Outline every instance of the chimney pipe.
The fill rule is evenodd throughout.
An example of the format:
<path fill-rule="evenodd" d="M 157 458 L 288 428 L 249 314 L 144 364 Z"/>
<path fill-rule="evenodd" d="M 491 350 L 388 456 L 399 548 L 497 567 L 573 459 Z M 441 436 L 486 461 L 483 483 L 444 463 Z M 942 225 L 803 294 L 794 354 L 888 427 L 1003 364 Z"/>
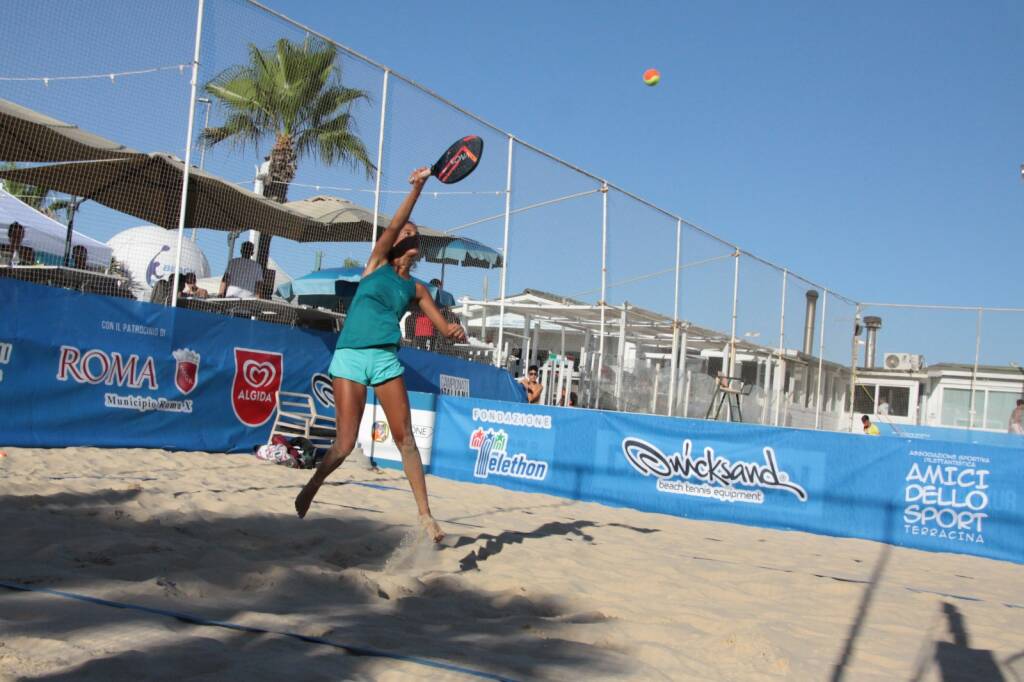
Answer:
<path fill-rule="evenodd" d="M 816 305 L 819 295 L 817 291 L 813 290 L 808 290 L 806 294 L 805 327 L 802 351 L 805 355 L 811 355 L 813 351 L 814 337 L 814 332 L 816 317 Z"/>
<path fill-rule="evenodd" d="M 864 325 L 867 330 L 867 336 L 865 350 L 865 361 L 864 366 L 867 370 L 876 367 L 876 350 L 877 332 L 882 326 L 882 319 L 877 316 L 866 316 L 864 319 Z"/>

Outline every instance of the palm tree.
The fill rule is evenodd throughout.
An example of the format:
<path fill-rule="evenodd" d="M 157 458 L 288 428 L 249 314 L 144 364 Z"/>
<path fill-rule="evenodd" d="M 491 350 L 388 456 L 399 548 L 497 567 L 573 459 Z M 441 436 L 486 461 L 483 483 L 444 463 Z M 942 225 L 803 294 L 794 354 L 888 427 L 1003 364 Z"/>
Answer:
<path fill-rule="evenodd" d="M 72 209 L 72 202 L 67 200 L 57 200 L 52 197 L 52 190 L 45 188 L 5 179 L 2 183 L 3 188 L 10 194 L 36 210 L 56 219 L 58 211 L 65 211 L 65 225 L 69 219 Z M 1 170 L 12 170 L 18 168 L 17 164 L 10 162 L 6 162 L 0 165 Z"/>
<path fill-rule="evenodd" d="M 200 137 L 207 145 L 214 145 L 229 139 L 237 148 L 244 149 L 250 145 L 257 149 L 263 140 L 273 135 L 274 141 L 269 157 L 270 165 L 264 195 L 278 202 L 286 202 L 289 185 L 295 179 L 299 158 L 312 155 L 327 165 L 342 163 L 369 176 L 376 170 L 363 143 L 356 133 L 351 111 L 355 104 L 368 98 L 366 91 L 342 86 L 337 50 L 333 45 L 311 38 L 299 44 L 283 38 L 270 49 L 260 49 L 253 45 L 249 46 L 249 63 L 228 68 L 205 85 L 205 92 L 219 101 L 228 112 L 223 125 L 205 129 Z M 265 266 L 269 251 L 269 237 L 260 238 L 257 260 Z"/>

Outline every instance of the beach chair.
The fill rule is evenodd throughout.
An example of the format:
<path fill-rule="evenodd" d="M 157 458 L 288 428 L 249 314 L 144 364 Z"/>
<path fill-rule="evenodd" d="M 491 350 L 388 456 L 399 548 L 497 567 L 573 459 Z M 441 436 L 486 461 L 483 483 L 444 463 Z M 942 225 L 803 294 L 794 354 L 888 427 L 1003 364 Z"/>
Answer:
<path fill-rule="evenodd" d="M 274 436 L 279 435 L 289 439 L 297 437 L 307 438 L 318 451 L 326 451 L 334 442 L 336 433 L 335 420 L 331 417 L 318 414 L 311 396 L 303 393 L 280 391 L 276 393 L 277 415 L 268 438 L 268 444 L 272 443 Z"/>

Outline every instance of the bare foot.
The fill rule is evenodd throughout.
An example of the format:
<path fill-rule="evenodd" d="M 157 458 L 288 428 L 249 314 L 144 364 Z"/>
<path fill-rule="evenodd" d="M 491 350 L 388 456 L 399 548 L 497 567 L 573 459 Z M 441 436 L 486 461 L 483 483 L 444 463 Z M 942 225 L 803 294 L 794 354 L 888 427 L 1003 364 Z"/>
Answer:
<path fill-rule="evenodd" d="M 440 543 L 446 535 L 431 515 L 419 515 L 419 522 L 424 531 L 434 543 Z"/>
<path fill-rule="evenodd" d="M 300 492 L 295 499 L 294 504 L 297 515 L 300 519 L 305 517 L 316 493 L 317 488 L 312 488 L 308 483 Z"/>

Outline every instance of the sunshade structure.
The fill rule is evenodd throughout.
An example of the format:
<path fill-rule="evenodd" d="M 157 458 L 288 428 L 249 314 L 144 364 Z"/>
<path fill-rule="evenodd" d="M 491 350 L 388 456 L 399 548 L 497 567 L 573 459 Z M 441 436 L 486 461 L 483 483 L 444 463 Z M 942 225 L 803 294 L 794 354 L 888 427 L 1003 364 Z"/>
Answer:
<path fill-rule="evenodd" d="M 350 301 L 362 276 L 363 267 L 335 267 L 312 272 L 279 287 L 276 292 L 285 299 L 297 298 L 300 304 L 305 299 L 320 305 L 327 303 L 327 298 L 340 298 L 345 303 Z M 438 289 L 426 282 L 417 278 L 412 279 L 426 287 L 435 298 L 438 294 Z M 450 301 L 446 300 L 440 302 L 445 305 L 454 305 L 454 298 L 449 294 Z M 441 289 L 441 294 L 448 294 Z M 325 307 L 334 307 L 329 304 Z"/>
<path fill-rule="evenodd" d="M 420 236 L 421 253 L 427 262 L 456 265 L 467 267 L 490 268 L 502 267 L 503 261 L 501 254 L 494 249 L 470 238 L 454 236 L 426 227 L 419 228 Z"/>
<path fill-rule="evenodd" d="M 67 231 L 66 226 L 29 206 L 0 188 L 0 241 L 6 241 L 8 225 L 16 221 L 26 229 L 23 244 L 35 250 L 37 258 L 46 264 L 60 264 L 66 249 Z M 89 265 L 106 267 L 110 262 L 112 251 L 110 246 L 75 231 L 71 236 L 71 246 L 84 246 L 87 250 L 87 261 Z"/>
<path fill-rule="evenodd" d="M 151 153 L 99 161 L 84 161 L 0 171 L 0 178 L 36 185 L 91 200 L 167 229 L 177 229 L 184 165 L 180 159 L 165 153 Z M 322 241 L 357 241 L 357 228 L 343 223 L 327 224 L 306 216 L 199 169 L 191 168 L 190 173 L 185 226 L 230 231 L 249 229 L 299 242 Z"/>
<path fill-rule="evenodd" d="M 373 212 L 350 201 L 339 197 L 322 195 L 286 203 L 285 207 L 324 223 L 345 227 L 344 234 L 353 238 L 339 239 L 326 239 L 322 241 L 352 241 L 369 242 L 374 240 Z M 492 248 L 469 238 L 451 235 L 428 227 L 419 226 L 421 252 L 426 262 L 484 268 L 502 267 L 502 255 Z M 378 231 L 382 231 L 390 221 L 390 217 L 381 213 L 378 217 Z"/>
<path fill-rule="evenodd" d="M 56 162 L 121 158 L 137 154 L 134 150 L 81 129 L 74 125 L 50 117 L 7 100 L 0 99 L 0 161 L 49 163 Z"/>

